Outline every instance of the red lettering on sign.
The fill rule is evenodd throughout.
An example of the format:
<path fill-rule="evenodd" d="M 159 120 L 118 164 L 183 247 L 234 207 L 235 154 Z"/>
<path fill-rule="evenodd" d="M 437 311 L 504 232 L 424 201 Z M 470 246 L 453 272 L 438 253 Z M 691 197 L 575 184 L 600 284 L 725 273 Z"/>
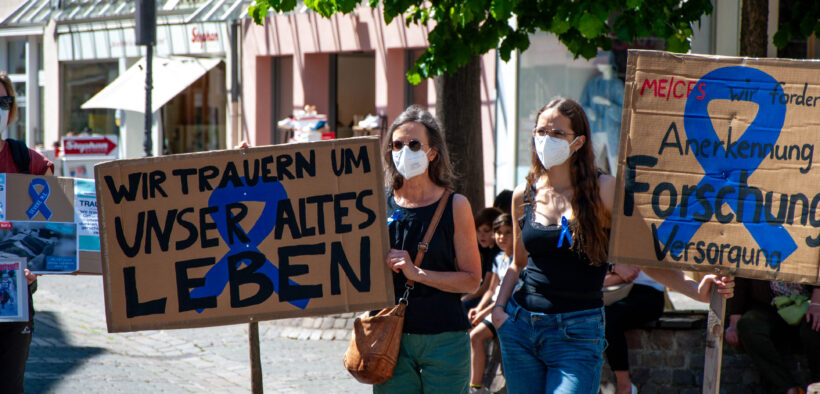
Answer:
<path fill-rule="evenodd" d="M 193 26 L 192 31 L 192 38 L 190 42 L 195 43 L 199 42 L 204 50 L 205 43 L 209 41 L 213 42 L 218 41 L 218 32 L 204 32 L 202 33 L 198 32 L 197 28 Z"/>
<path fill-rule="evenodd" d="M 704 81 L 697 85 L 697 81 L 688 81 L 676 80 L 674 76 L 670 76 L 670 78 L 652 79 L 645 79 L 641 86 L 640 95 L 644 95 L 647 91 L 655 97 L 665 98 L 667 102 L 670 98 L 683 99 L 688 98 L 696 86 L 700 94 L 696 99 L 701 100 L 705 98 L 704 86 L 706 85 Z"/>
<path fill-rule="evenodd" d="M 0 230 L 9 230 L 13 229 L 13 224 L 10 222 L 0 222 Z"/>
<path fill-rule="evenodd" d="M 695 98 L 698 100 L 703 100 L 705 97 L 705 92 L 702 88 L 706 85 L 705 84 L 704 82 L 700 82 L 702 83 L 698 84 L 698 89 L 701 94 Z"/>

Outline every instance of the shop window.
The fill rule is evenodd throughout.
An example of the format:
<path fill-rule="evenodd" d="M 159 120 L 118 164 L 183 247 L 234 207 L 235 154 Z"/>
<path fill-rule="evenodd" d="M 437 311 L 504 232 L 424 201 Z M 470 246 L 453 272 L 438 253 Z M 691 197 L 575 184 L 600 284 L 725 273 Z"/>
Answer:
<path fill-rule="evenodd" d="M 337 55 L 336 72 L 336 134 L 337 138 L 349 137 L 361 132 L 357 129 L 377 129 L 384 120 L 376 116 L 375 91 L 375 53 L 346 53 Z"/>
<path fill-rule="evenodd" d="M 163 125 L 165 132 L 166 154 L 186 153 L 225 149 L 226 117 L 227 99 L 225 65 L 220 63 L 183 91 L 162 108 Z"/>
<path fill-rule="evenodd" d="M 535 124 L 537 111 L 552 99 L 559 96 L 567 97 L 580 101 L 587 82 L 599 73 L 593 63 L 582 58 L 576 59 L 554 35 L 539 33 L 530 36 L 531 47 L 520 55 L 518 94 L 518 131 L 516 177 L 516 183 L 523 182 L 531 166 L 531 154 L 532 136 L 531 131 Z"/>
<path fill-rule="evenodd" d="M 25 82 L 13 82 L 14 89 L 16 95 L 15 100 L 18 107 L 17 120 L 8 127 L 7 136 L 9 138 L 25 140 L 27 119 L 26 118 L 26 110 L 27 104 L 26 95 Z"/>
<path fill-rule="evenodd" d="M 8 68 L 7 72 L 10 74 L 26 74 L 26 41 L 20 40 L 8 41 L 8 52 L 9 56 L 8 61 Z"/>
<path fill-rule="evenodd" d="M 78 133 L 119 134 L 119 130 L 115 123 L 115 109 L 97 109 L 85 110 L 80 108 L 82 104 L 98 93 L 118 76 L 118 64 L 114 62 L 94 62 L 96 63 L 63 64 L 63 78 L 64 88 L 62 94 L 62 127 L 61 134 Z"/>
<path fill-rule="evenodd" d="M 426 109 L 428 106 L 428 85 L 427 87 L 428 79 L 422 79 L 421 82 L 415 85 L 410 84 L 405 77 L 405 108 L 414 104 Z M 405 56 L 406 56 L 405 75 L 417 60 L 423 53 L 424 49 L 408 49 Z"/>
<path fill-rule="evenodd" d="M 273 144 L 280 144 L 286 142 L 287 138 L 290 134 L 289 130 L 285 127 L 280 127 L 280 124 L 285 125 L 289 124 L 289 120 L 293 115 L 293 56 L 283 56 L 281 57 L 274 57 L 272 63 L 272 96 L 271 108 L 273 116 L 273 120 L 278 123 L 271 127 L 274 131 L 272 138 Z"/>

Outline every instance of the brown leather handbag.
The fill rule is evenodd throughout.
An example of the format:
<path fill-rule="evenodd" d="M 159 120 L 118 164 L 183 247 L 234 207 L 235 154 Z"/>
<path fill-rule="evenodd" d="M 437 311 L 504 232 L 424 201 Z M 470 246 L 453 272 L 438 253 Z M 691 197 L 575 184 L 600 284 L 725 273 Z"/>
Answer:
<path fill-rule="evenodd" d="M 405 292 L 395 307 L 384 309 L 372 317 L 367 313 L 355 318 L 353 335 L 348 348 L 344 355 L 343 360 L 345 367 L 359 382 L 367 384 L 377 384 L 386 382 L 391 378 L 397 361 L 404 321 L 404 314 L 408 301 L 409 292 L 413 289 L 414 281 L 407 280 Z M 446 189 L 440 200 L 432 220 L 426 231 L 422 241 L 418 246 L 418 251 L 414 261 L 415 266 L 420 265 L 445 208 L 451 191 Z"/>

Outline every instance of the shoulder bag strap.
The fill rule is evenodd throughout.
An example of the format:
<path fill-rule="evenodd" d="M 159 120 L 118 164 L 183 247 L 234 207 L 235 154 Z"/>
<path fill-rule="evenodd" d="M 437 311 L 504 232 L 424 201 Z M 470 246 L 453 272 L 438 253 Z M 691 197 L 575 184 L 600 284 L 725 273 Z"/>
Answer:
<path fill-rule="evenodd" d="M 418 250 L 414 262 L 415 266 L 420 266 L 424 256 L 429 247 L 429 243 L 433 235 L 442 216 L 448 202 L 450 194 L 452 194 L 452 190 L 446 189 L 445 190 L 440 200 L 434 215 L 426 231 L 422 241 L 418 245 Z M 408 290 L 413 288 L 415 282 L 411 280 L 407 280 L 406 285 Z"/>

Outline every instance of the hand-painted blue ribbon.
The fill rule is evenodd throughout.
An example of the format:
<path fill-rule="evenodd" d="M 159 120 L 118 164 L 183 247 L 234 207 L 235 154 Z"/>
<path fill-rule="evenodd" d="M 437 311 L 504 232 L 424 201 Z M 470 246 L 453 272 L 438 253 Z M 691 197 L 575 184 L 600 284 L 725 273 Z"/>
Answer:
<path fill-rule="evenodd" d="M 561 233 L 559 236 L 557 247 L 560 248 L 562 247 L 564 239 L 567 239 L 570 247 L 572 246 L 572 239 L 571 232 L 569 227 L 567 218 L 564 216 L 562 216 L 561 221 L 561 229 L 562 227 Z"/>
<path fill-rule="evenodd" d="M 738 190 L 742 176 L 748 179 L 764 159 L 763 155 L 749 155 L 745 158 L 727 151 L 714 129 L 708 111 L 709 102 L 713 100 L 732 100 L 732 90 L 737 97 L 739 91 L 753 91 L 757 88 L 757 94 L 751 94 L 748 101 L 758 104 L 758 111 L 754 119 L 737 143 L 759 144 L 763 146 L 776 143 L 785 120 L 786 106 L 778 101 L 771 103 L 770 94 L 762 94 L 775 89 L 776 94 L 783 94 L 782 88 L 774 78 L 759 69 L 740 66 L 731 66 L 713 70 L 702 77 L 695 86 L 702 86 L 705 91 L 705 98 L 697 99 L 699 95 L 691 94 L 687 100 L 684 115 L 684 125 L 687 139 L 712 140 L 718 148 L 714 155 L 709 157 L 699 154 L 695 156 L 706 173 L 697 186 L 699 191 L 706 185 L 711 185 L 714 191 L 703 193 L 706 199 L 715 202 L 718 191 L 725 186 L 732 186 L 736 192 L 726 194 L 724 200 L 736 214 L 739 210 L 739 204 L 743 204 L 743 212 L 754 212 L 754 201 L 738 201 Z M 676 241 L 681 241 L 685 246 L 703 224 L 692 217 L 697 210 L 691 208 L 698 205 L 695 193 L 691 193 L 687 201 L 682 201 L 657 229 L 658 238 L 670 245 Z M 758 222 L 749 221 L 738 217 L 760 247 L 768 251 L 780 251 L 782 262 L 797 249 L 797 245 L 782 225 L 771 225 L 762 220 Z M 685 218 L 680 215 L 680 207 L 687 202 L 689 208 Z M 676 257 L 686 249 L 670 249 Z"/>
<path fill-rule="evenodd" d="M 46 180 L 41 178 L 35 178 L 30 183 L 28 190 L 29 195 L 32 200 L 32 205 L 27 209 L 26 213 L 29 219 L 33 219 L 39 211 L 47 221 L 51 219 L 52 212 L 47 206 L 46 201 L 50 194 L 50 187 Z M 42 191 L 38 192 L 35 186 L 42 186 Z"/>
<path fill-rule="evenodd" d="M 275 227 L 278 201 L 288 198 L 286 191 L 280 182 L 265 183 L 261 182 L 253 186 L 247 186 L 243 177 L 243 185 L 238 187 L 229 182 L 226 187 L 216 189 L 212 192 L 208 202 L 208 206 L 221 208 L 218 212 L 210 214 L 222 239 L 231 249 L 205 274 L 205 284 L 191 291 L 191 298 L 203 298 L 211 296 L 217 296 L 223 292 L 229 279 L 228 266 L 228 256 L 241 252 L 248 251 L 260 252 L 257 247 L 269 236 Z M 251 230 L 246 233 L 251 242 L 243 243 L 236 237 L 233 244 L 229 243 L 228 226 L 224 209 L 229 204 L 246 201 L 264 202 L 264 207 L 262 212 Z M 270 260 L 266 260 L 263 266 L 256 271 L 269 277 L 274 287 L 274 292 L 279 293 L 279 270 Z M 303 309 L 307 307 L 309 299 L 290 301 L 293 306 Z M 298 285 L 295 281 L 289 280 L 290 285 Z M 196 310 L 201 313 L 202 309 Z"/>

